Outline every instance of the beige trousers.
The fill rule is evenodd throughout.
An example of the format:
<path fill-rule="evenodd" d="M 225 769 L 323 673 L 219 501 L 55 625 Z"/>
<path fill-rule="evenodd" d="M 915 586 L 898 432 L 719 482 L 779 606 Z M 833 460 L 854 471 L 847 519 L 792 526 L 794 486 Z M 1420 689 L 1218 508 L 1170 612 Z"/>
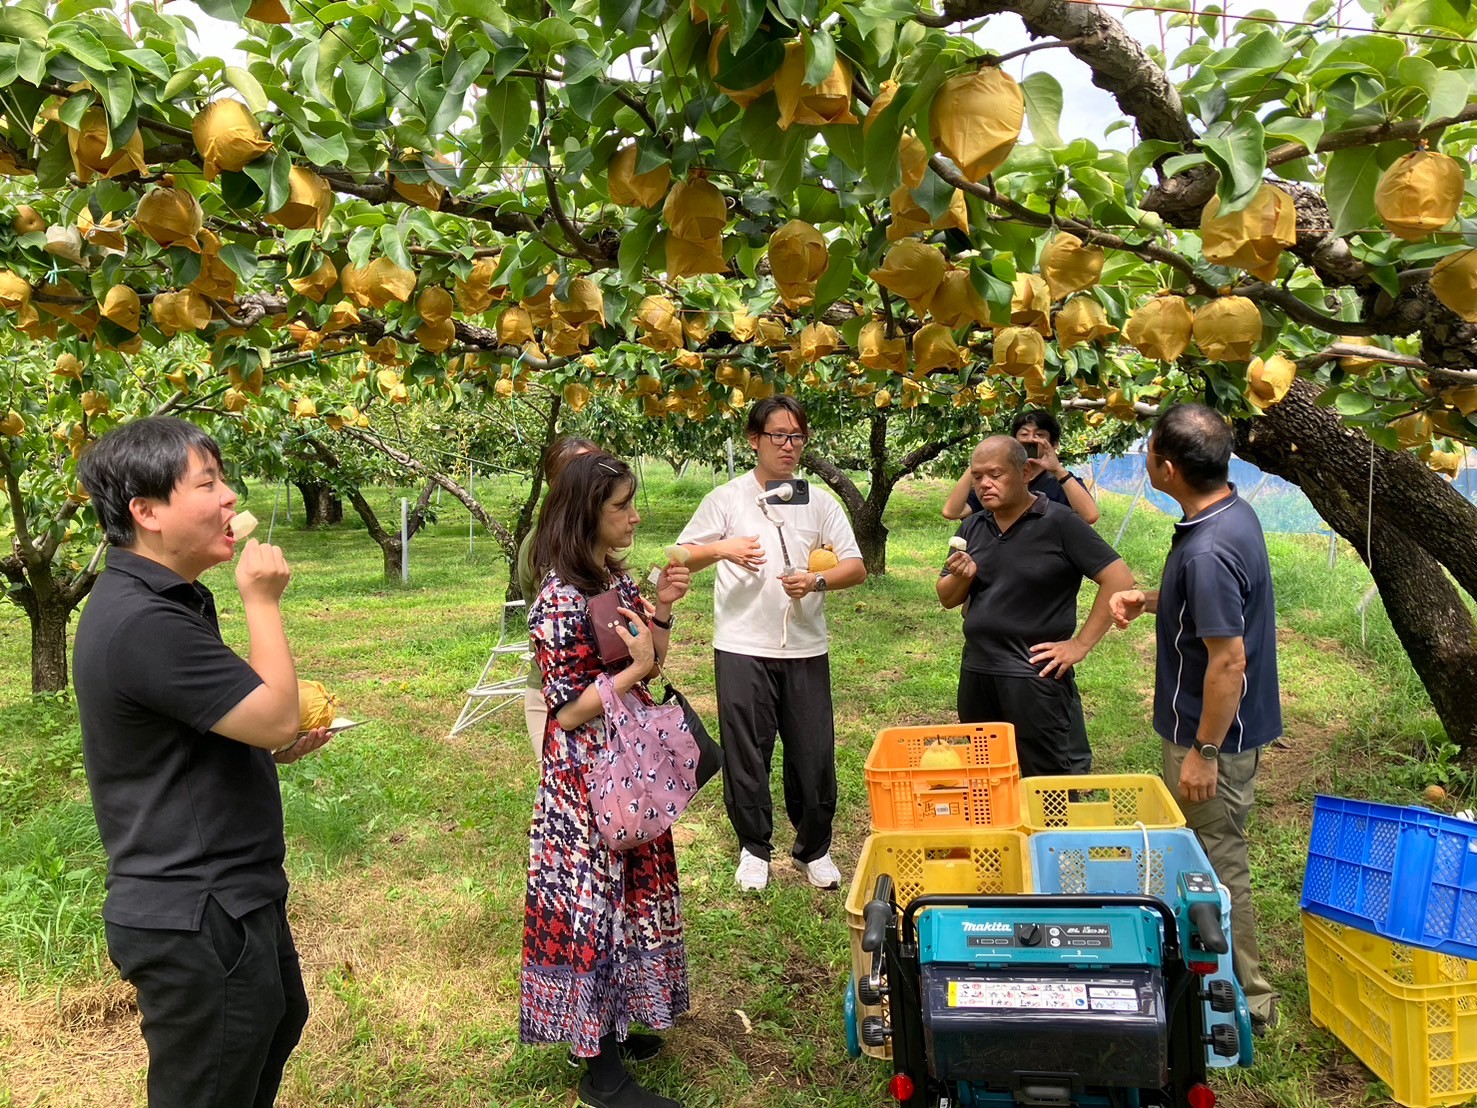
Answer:
<path fill-rule="evenodd" d="M 1256 934 L 1255 913 L 1251 893 L 1246 824 L 1254 799 L 1255 780 L 1259 762 L 1259 750 L 1219 756 L 1216 794 L 1208 801 L 1191 804 L 1182 799 L 1179 789 L 1180 771 L 1187 756 L 1200 757 L 1193 749 L 1163 740 L 1163 777 L 1186 819 L 1187 826 L 1195 832 L 1218 877 L 1231 893 L 1233 968 L 1255 1020 L 1269 1020 L 1274 1013 L 1277 995 L 1262 972 Z"/>
<path fill-rule="evenodd" d="M 524 714 L 533 755 L 536 761 L 541 761 L 543 755 L 544 735 L 548 712 L 542 689 L 530 687 L 525 690 Z"/>

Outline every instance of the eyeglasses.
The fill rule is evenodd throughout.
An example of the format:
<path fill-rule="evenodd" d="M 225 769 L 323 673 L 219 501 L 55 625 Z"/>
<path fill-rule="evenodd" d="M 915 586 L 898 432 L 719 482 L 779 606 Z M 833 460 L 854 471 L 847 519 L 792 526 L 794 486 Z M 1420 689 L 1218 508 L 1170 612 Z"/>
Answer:
<path fill-rule="evenodd" d="M 767 438 L 772 444 L 778 447 L 783 447 L 788 444 L 796 446 L 802 446 L 807 442 L 808 436 L 802 433 L 762 432 L 763 437 Z"/>

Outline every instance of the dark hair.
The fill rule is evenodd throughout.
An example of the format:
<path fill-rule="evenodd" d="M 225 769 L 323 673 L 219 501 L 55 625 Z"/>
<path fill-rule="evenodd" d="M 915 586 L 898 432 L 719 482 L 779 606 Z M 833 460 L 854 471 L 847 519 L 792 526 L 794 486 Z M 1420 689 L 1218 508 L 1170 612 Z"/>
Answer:
<path fill-rule="evenodd" d="M 1229 461 L 1234 447 L 1234 435 L 1228 422 L 1213 409 L 1197 403 L 1176 403 L 1159 415 L 1150 439 L 1150 447 L 1159 458 L 1172 463 L 1189 487 L 1196 492 L 1212 492 L 1226 485 L 1229 475 Z"/>
<path fill-rule="evenodd" d="M 131 547 L 137 538 L 129 503 L 137 496 L 168 502 L 177 483 L 188 474 L 191 451 L 197 451 L 224 467 L 220 451 L 214 439 L 192 423 L 173 417 L 148 417 L 126 423 L 105 434 L 84 451 L 78 463 L 78 478 L 88 494 L 109 543 L 116 547 Z"/>
<path fill-rule="evenodd" d="M 801 432 L 808 436 L 808 418 L 803 407 L 791 396 L 780 394 L 757 401 L 750 408 L 746 423 L 746 434 L 752 436 L 763 434 L 769 417 L 777 411 L 786 411 L 793 415 L 797 421 Z"/>
<path fill-rule="evenodd" d="M 1024 426 L 1032 425 L 1046 433 L 1053 448 L 1059 445 L 1061 437 L 1061 426 L 1056 417 L 1048 411 L 1037 409 L 1028 409 L 1018 414 L 1013 420 L 1010 433 L 1011 437 L 1015 437 Z"/>
<path fill-rule="evenodd" d="M 598 539 L 605 503 L 626 487 L 634 498 L 636 484 L 633 472 L 625 462 L 602 451 L 570 457 L 552 486 L 539 514 L 531 560 L 538 578 L 553 570 L 563 582 L 590 596 L 609 588 L 608 577 L 625 570 L 625 562 L 609 555 L 602 564 L 596 558 L 595 545 Z"/>
<path fill-rule="evenodd" d="M 586 438 L 562 435 L 553 440 L 544 453 L 543 464 L 544 479 L 550 486 L 570 459 L 581 453 L 597 452 L 601 449 L 592 441 Z"/>

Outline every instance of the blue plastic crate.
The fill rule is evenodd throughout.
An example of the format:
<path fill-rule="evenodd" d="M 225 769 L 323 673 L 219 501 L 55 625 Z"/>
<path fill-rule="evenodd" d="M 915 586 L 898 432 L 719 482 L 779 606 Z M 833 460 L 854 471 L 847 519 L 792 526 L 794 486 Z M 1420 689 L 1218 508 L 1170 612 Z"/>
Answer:
<path fill-rule="evenodd" d="M 1466 959 L 1477 959 L 1477 824 L 1423 809 L 1318 795 L 1315 800 L 1301 906 L 1313 914 L 1400 942 Z"/>
<path fill-rule="evenodd" d="M 1038 892 L 1070 894 L 1149 894 L 1174 904 L 1180 872 L 1215 872 L 1193 832 L 1183 828 L 1151 829 L 1146 832 L 1138 829 L 1040 831 L 1028 837 L 1033 874 Z M 1239 1008 L 1245 1005 L 1229 954 L 1220 958 L 1218 969 L 1208 980 L 1226 980 L 1236 985 Z M 1207 1049 L 1207 1065 L 1218 1068 L 1250 1064 L 1251 1049 L 1249 1040 L 1243 1044 L 1245 1058 L 1224 1058 Z M 1230 892 L 1218 882 L 1222 907 L 1221 925 L 1229 941 L 1232 931 Z M 1217 1023 L 1237 1024 L 1237 1013 L 1216 1013 L 1206 1004 L 1207 1029 Z"/>

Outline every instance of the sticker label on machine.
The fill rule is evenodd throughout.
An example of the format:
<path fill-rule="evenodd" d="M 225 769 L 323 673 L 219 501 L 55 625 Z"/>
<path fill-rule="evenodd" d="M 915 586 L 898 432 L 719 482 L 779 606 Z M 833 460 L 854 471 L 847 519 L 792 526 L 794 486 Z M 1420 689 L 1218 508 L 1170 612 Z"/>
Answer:
<path fill-rule="evenodd" d="M 1137 989 L 1130 987 L 1102 986 L 1079 982 L 1049 981 L 1024 981 L 952 980 L 948 983 L 948 1005 L 952 1008 L 982 1008 L 1137 1012 L 1140 1005 Z"/>
<path fill-rule="evenodd" d="M 972 948 L 1028 947 L 1090 949 L 1110 948 L 1113 944 L 1113 930 L 1110 925 L 1053 923 L 1049 924 L 1025 923 L 1008 924 L 993 922 L 965 921 L 961 926 L 965 936 L 966 945 Z"/>

